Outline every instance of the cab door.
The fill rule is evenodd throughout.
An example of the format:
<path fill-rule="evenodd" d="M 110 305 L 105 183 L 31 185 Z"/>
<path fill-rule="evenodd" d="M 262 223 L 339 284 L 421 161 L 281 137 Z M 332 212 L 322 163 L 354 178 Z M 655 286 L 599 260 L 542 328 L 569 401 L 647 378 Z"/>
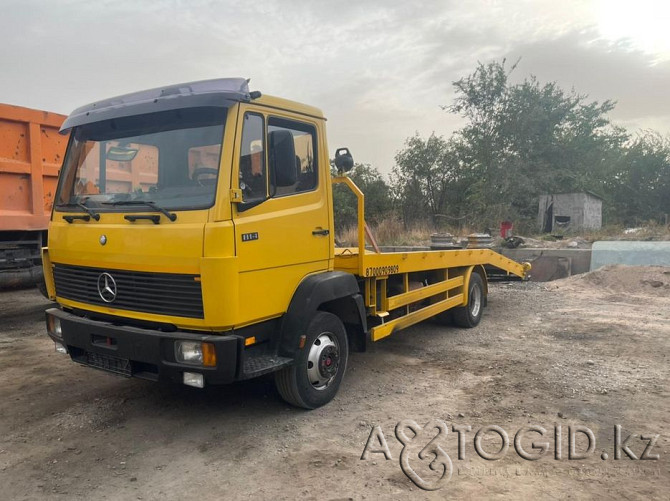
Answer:
<path fill-rule="evenodd" d="M 328 165 L 320 165 L 327 156 L 319 151 L 318 133 L 320 129 L 318 121 L 286 113 L 273 113 L 260 106 L 240 106 L 232 184 L 237 202 L 233 203 L 233 220 L 235 228 L 236 251 L 239 273 L 239 326 L 284 313 L 297 286 L 304 277 L 312 273 L 327 270 L 332 247 L 333 230 L 330 225 L 327 183 L 323 173 L 329 173 Z"/>

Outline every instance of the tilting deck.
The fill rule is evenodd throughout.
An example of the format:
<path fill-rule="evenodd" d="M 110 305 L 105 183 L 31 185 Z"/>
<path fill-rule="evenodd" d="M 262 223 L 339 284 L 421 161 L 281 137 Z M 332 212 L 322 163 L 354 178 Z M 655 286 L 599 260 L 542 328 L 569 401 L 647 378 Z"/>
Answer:
<path fill-rule="evenodd" d="M 477 267 L 484 274 L 484 265 L 494 266 L 509 274 L 524 278 L 529 268 L 527 264 L 520 264 L 489 249 L 474 249 L 381 253 L 366 250 L 361 256 L 357 247 L 335 248 L 335 269 L 354 274 L 365 280 L 364 300 L 372 326 L 370 330 L 371 340 L 376 341 L 404 328 L 436 315 L 448 309 L 467 304 L 467 290 L 463 285 L 468 283 L 470 275 Z M 412 288 L 412 278 L 423 273 L 430 274 L 431 283 L 421 283 L 418 287 Z M 395 280 L 396 290 L 389 288 L 389 280 Z M 397 284 L 402 284 L 398 291 Z"/>
<path fill-rule="evenodd" d="M 364 219 L 364 194 L 347 176 L 335 176 L 332 184 L 343 184 L 349 187 L 357 198 L 358 234 L 357 247 L 336 247 L 334 254 L 334 270 L 352 273 L 364 281 L 364 300 L 367 311 L 371 340 L 376 341 L 394 332 L 436 315 L 448 309 L 468 305 L 468 285 L 471 273 L 480 273 L 486 287 L 486 272 L 483 265 L 493 266 L 523 279 L 530 268 L 529 264 L 521 264 L 489 249 L 440 250 L 400 252 L 377 252 L 378 247 L 372 238 Z M 365 248 L 366 237 L 371 239 L 375 252 Z"/>
<path fill-rule="evenodd" d="M 528 267 L 489 249 L 444 250 L 378 253 L 366 249 L 364 254 L 360 256 L 358 247 L 335 248 L 335 269 L 355 274 L 363 277 L 386 276 L 392 274 L 437 269 L 489 264 L 524 279 Z"/>

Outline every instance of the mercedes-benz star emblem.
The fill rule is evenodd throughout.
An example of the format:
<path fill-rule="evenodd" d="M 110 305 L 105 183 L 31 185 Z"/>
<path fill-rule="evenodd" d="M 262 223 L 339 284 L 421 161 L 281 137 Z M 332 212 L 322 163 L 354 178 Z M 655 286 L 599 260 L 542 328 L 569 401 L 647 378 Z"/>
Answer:
<path fill-rule="evenodd" d="M 107 239 L 106 235 L 101 235 L 99 239 L 100 244 L 104 246 L 107 242 Z"/>
<path fill-rule="evenodd" d="M 116 299 L 117 293 L 117 288 L 116 283 L 114 279 L 110 274 L 105 272 L 99 275 L 97 282 L 97 286 L 99 295 L 103 301 L 107 303 L 111 303 Z"/>

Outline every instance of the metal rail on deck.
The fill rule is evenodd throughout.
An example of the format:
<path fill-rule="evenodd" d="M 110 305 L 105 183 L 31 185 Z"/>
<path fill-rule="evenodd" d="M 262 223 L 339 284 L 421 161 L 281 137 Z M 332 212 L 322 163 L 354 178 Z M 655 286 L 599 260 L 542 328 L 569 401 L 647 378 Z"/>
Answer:
<path fill-rule="evenodd" d="M 384 253 L 379 251 L 365 222 L 364 211 L 364 195 L 352 180 L 345 176 L 334 176 L 332 183 L 347 185 L 357 198 L 358 207 L 357 222 L 358 248 L 338 249 L 335 254 L 335 267 L 357 275 L 364 280 L 364 301 L 369 315 L 381 322 L 370 329 L 371 340 L 377 341 L 396 331 L 414 324 L 454 307 L 462 306 L 467 299 L 465 290 L 466 278 L 474 267 L 489 264 L 523 278 L 530 267 L 528 263 L 520 264 L 489 249 L 444 250 Z M 411 290 L 409 274 L 419 272 L 444 272 L 440 281 Z M 389 277 L 402 276 L 402 292 L 389 296 Z M 366 232 L 377 252 L 366 252 Z"/>
<path fill-rule="evenodd" d="M 357 199 L 357 221 L 358 245 L 359 253 L 365 253 L 365 231 L 364 196 L 363 192 L 358 187 L 350 178 L 345 175 L 333 177 L 332 182 L 334 184 L 345 184 L 353 192 Z M 358 259 L 358 274 L 363 275 L 363 259 Z"/>

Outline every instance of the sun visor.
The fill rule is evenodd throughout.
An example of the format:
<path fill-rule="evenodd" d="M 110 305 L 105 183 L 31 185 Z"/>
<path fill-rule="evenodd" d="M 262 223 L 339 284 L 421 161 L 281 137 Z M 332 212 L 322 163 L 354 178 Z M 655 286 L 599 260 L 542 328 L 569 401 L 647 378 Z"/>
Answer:
<path fill-rule="evenodd" d="M 229 107 L 233 102 L 250 101 L 250 96 L 247 79 L 241 78 L 224 78 L 186 83 L 146 90 L 112 98 L 83 106 L 74 110 L 65 121 L 60 130 L 60 134 L 66 134 L 74 127 L 89 123 L 117 118 L 191 107 Z"/>

